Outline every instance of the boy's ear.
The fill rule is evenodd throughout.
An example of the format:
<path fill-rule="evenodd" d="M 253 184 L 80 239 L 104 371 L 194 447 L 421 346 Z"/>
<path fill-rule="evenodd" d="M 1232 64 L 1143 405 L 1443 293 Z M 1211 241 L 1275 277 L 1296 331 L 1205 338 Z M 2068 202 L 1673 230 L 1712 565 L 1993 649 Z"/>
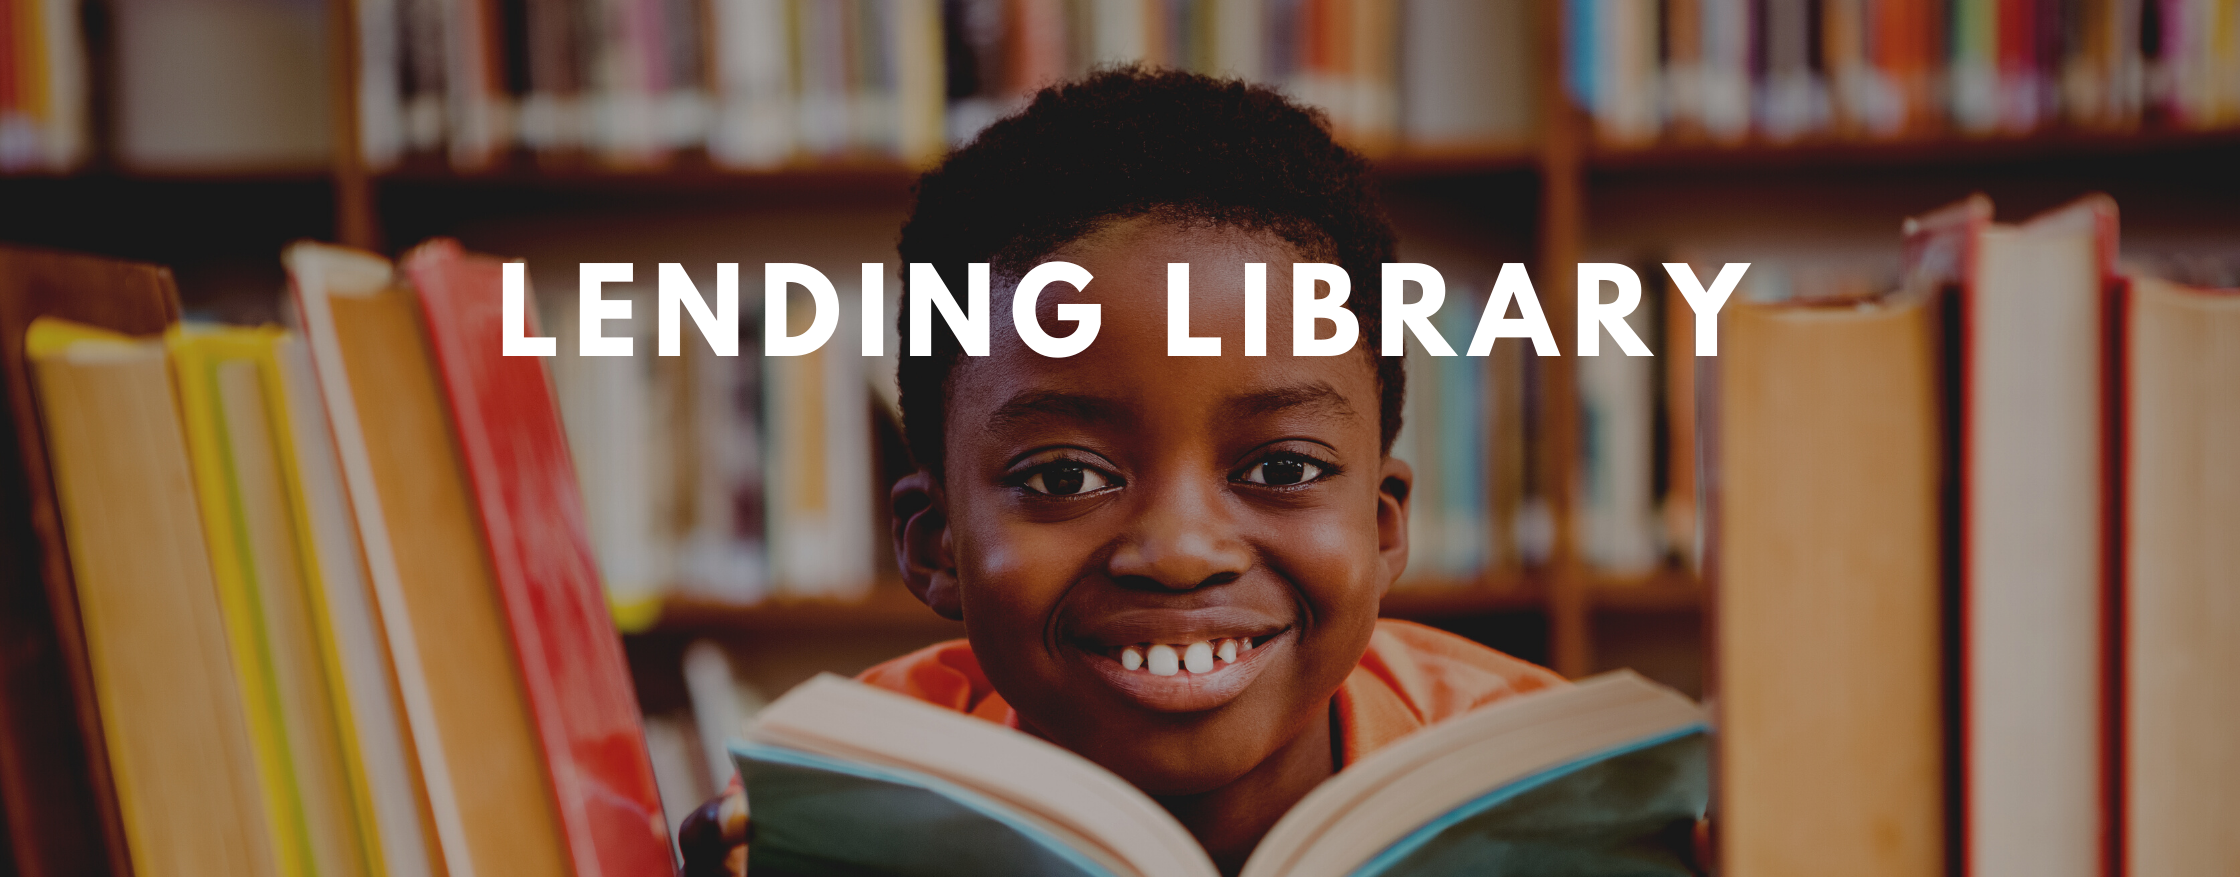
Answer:
<path fill-rule="evenodd" d="M 1383 461 L 1379 483 L 1377 520 L 1380 553 L 1389 572 L 1387 586 L 1398 579 L 1406 567 L 1409 551 L 1407 522 L 1409 513 L 1409 497 L 1412 491 L 1413 473 L 1410 463 L 1388 455 Z"/>
<path fill-rule="evenodd" d="M 939 481 L 928 471 L 921 469 L 898 481 L 891 490 L 892 528 L 891 536 L 898 567 L 905 585 L 916 596 L 943 617 L 962 621 L 962 611 L 943 495 Z"/>

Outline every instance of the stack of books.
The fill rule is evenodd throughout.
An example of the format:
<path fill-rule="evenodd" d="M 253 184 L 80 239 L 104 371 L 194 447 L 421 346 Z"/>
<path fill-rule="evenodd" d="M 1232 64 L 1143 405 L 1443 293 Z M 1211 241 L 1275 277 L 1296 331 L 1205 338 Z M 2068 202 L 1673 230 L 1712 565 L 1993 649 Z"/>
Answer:
<path fill-rule="evenodd" d="M 1947 831 L 1967 873 L 2070 875 L 2231 873 L 2240 861 L 2219 826 L 2240 818 L 2231 789 L 2240 779 L 2226 742 L 2240 703 L 2220 677 L 2240 666 L 2240 606 L 2231 599 L 2240 546 L 2240 456 L 2240 291 L 2192 287 L 2118 267 L 2115 203 L 2095 196 L 2017 225 L 1997 224 L 1981 196 L 1907 222 L 1905 283 L 1887 294 L 1730 305 L 1710 392 L 1714 591 L 1722 798 L 1718 819 L 1728 875 L 1936 873 L 1946 863 Z"/>
<path fill-rule="evenodd" d="M 541 360 L 498 355 L 500 262 L 437 241 L 409 253 L 400 271 L 373 255 L 304 243 L 286 256 L 304 331 L 178 324 L 175 293 L 165 270 L 44 251 L 0 250 L 0 332 L 16 461 L 7 480 L 7 649 L 37 656 L 0 691 L 10 846 L 27 874 L 669 874 L 673 860 L 626 666 L 598 584 L 569 457 Z"/>

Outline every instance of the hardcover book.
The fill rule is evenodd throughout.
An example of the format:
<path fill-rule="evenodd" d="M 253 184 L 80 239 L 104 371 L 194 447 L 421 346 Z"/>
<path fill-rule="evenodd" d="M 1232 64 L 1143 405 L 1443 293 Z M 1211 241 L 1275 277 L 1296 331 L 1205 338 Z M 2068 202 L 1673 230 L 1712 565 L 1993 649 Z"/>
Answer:
<path fill-rule="evenodd" d="M 1496 703 L 1414 734 L 1344 769 L 1305 797 L 1271 829 L 1240 873 L 1245 877 L 1375 877 L 1379 875 L 1687 875 L 1690 869 L 1672 851 L 1685 845 L 1709 795 L 1704 714 L 1688 699 L 1624 671 Z M 875 873 L 919 877 L 978 875 L 1067 875 L 1071 877 L 1215 876 L 1218 872 L 1197 841 L 1156 802 L 1105 769 L 1036 737 L 827 674 L 776 701 L 732 748 L 752 813 L 749 874 Z"/>

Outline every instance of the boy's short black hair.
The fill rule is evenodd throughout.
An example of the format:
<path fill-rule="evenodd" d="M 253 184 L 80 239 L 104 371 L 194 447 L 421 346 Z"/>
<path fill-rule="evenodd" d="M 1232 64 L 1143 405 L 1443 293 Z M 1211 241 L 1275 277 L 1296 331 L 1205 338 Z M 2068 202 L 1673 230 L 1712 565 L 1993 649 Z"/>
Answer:
<path fill-rule="evenodd" d="M 920 179 L 898 246 L 906 283 L 909 263 L 932 263 L 950 290 L 963 294 L 969 263 L 989 262 L 997 275 L 1018 276 L 1047 255 L 1111 220 L 1144 216 L 1274 233 L 1298 248 L 1306 260 L 1334 263 L 1349 272 L 1353 288 L 1346 305 L 1359 321 L 1361 351 L 1371 351 L 1380 391 L 1381 449 L 1388 453 L 1400 426 L 1405 383 L 1401 357 L 1374 356 L 1382 316 L 1378 282 L 1382 265 L 1394 259 L 1395 236 L 1372 191 L 1364 159 L 1333 141 L 1323 116 L 1263 87 L 1188 73 L 1130 66 L 1101 70 L 1079 81 L 1044 88 L 1023 111 L 999 120 Z M 936 318 L 932 356 L 900 356 L 898 376 L 904 431 L 913 457 L 931 472 L 942 472 L 947 384 L 962 351 L 945 323 Z M 906 340 L 909 336 L 909 307 L 898 316 Z"/>

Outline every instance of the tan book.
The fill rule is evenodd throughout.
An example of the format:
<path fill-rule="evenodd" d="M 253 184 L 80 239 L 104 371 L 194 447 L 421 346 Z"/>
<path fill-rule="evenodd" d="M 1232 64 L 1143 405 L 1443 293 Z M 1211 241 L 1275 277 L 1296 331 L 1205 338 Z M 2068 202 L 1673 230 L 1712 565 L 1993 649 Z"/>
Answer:
<path fill-rule="evenodd" d="M 1876 300 L 1772 305 L 1737 301 L 1726 308 L 1712 411 L 1715 440 L 1707 458 L 1715 487 L 1712 560 L 1719 777 L 1714 819 L 1723 873 L 1732 877 L 1895 877 L 1942 874 L 1945 852 L 1941 689 L 1938 321 L 1923 295 L 1897 295 Z"/>
<path fill-rule="evenodd" d="M 286 255 L 354 514 L 429 801 L 440 860 L 450 877 L 569 874 L 563 840 L 542 756 L 451 426 L 413 292 L 400 284 L 387 261 L 360 251 L 298 243 Z"/>
<path fill-rule="evenodd" d="M 237 686 L 173 386 L 161 340 L 139 340 L 50 318 L 33 323 L 26 345 L 37 383 L 40 407 L 107 751 L 133 868 L 138 874 L 218 874 L 269 877 L 277 872 L 242 695 Z"/>
<path fill-rule="evenodd" d="M 2132 280 L 2122 336 L 2121 495 L 2123 784 L 2123 874 L 2240 874 L 2240 751 L 2232 743 L 2240 723 L 2240 689 L 2231 678 L 2240 665 L 2240 463 L 2240 290 L 2204 291 L 2153 279 Z"/>
<path fill-rule="evenodd" d="M 0 432 L 0 455 L 10 458 L 0 472 L 0 648 L 9 657 L 0 664 L 0 816 L 5 818 L 7 860 L 24 877 L 128 877 L 132 872 L 109 767 L 49 463 L 23 343 L 30 323 L 41 317 L 54 317 L 136 336 L 156 336 L 178 318 L 177 296 L 168 270 L 157 266 L 40 249 L 0 246 L 0 390 L 4 390 L 8 427 Z"/>

